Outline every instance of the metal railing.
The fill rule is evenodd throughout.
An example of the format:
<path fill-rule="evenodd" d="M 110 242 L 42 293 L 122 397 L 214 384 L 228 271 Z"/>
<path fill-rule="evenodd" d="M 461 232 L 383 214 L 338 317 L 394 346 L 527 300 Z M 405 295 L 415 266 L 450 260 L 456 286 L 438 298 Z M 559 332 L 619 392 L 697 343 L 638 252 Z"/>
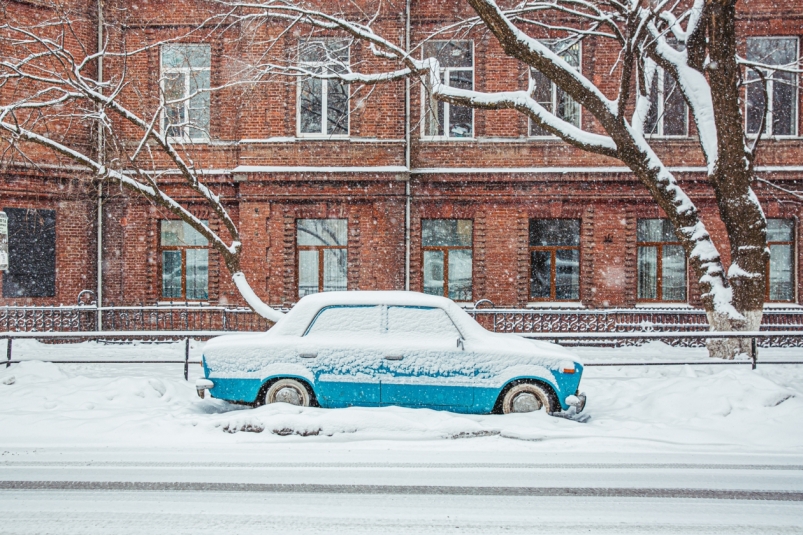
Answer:
<path fill-rule="evenodd" d="M 495 332 L 524 334 L 531 333 L 613 333 L 710 332 L 706 314 L 702 309 L 682 308 L 575 309 L 545 308 L 511 309 L 501 308 L 480 308 L 476 306 L 465 310 L 486 328 Z M 761 325 L 761 331 L 779 331 L 774 336 L 761 337 L 760 347 L 803 347 L 803 338 L 783 336 L 780 331 L 803 331 L 803 308 L 765 309 Z M 644 338 L 622 336 L 613 338 L 588 336 L 580 339 L 586 345 L 635 345 L 643 342 Z M 705 337 L 676 338 L 659 336 L 653 338 L 675 346 L 698 347 L 705 345 Z M 572 344 L 576 342 L 567 338 Z"/>
<path fill-rule="evenodd" d="M 803 331 L 778 331 L 772 332 L 756 331 L 754 332 L 709 332 L 613 333 L 533 333 L 521 335 L 526 338 L 564 343 L 568 341 L 583 341 L 591 339 L 620 340 L 628 340 L 683 339 L 704 341 L 708 339 L 751 339 L 750 360 L 665 361 L 621 362 L 586 363 L 584 367 L 607 366 L 662 366 L 685 365 L 741 365 L 750 364 L 754 370 L 760 362 L 763 365 L 798 365 L 803 364 L 803 359 L 794 361 L 767 360 L 758 361 L 759 340 L 776 337 L 803 340 Z M 116 339 L 125 338 L 132 339 L 153 338 L 184 339 L 185 344 L 184 360 L 124 360 L 98 359 L 76 360 L 42 360 L 62 364 L 173 364 L 184 363 L 184 380 L 189 378 L 189 364 L 201 362 L 189 360 L 191 339 L 205 338 L 232 333 L 229 331 L 97 331 L 93 332 L 0 332 L 0 339 L 8 339 L 6 367 L 23 361 L 13 360 L 12 353 L 14 339 L 39 339 L 56 340 L 63 339 L 96 340 L 111 338 Z"/>
<path fill-rule="evenodd" d="M 168 304 L 163 305 L 118 306 L 97 307 L 95 304 L 51 307 L 45 306 L 0 306 L 0 330 L 19 332 L 85 332 L 97 330 L 99 313 L 102 321 L 103 330 L 120 331 L 136 330 L 141 331 L 163 331 L 182 330 L 186 331 L 207 330 L 234 331 L 264 331 L 269 328 L 270 322 L 249 308 L 235 307 Z"/>

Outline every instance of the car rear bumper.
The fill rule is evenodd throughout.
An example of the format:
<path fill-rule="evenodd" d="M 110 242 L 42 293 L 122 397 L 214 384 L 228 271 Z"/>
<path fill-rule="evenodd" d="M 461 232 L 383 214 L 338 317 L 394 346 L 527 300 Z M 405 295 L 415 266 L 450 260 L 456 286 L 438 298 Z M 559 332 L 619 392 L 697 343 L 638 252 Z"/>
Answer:
<path fill-rule="evenodd" d="M 205 398 L 205 390 L 209 390 L 214 388 L 214 384 L 211 380 L 203 378 L 196 379 L 196 389 L 197 393 L 200 398 Z"/>

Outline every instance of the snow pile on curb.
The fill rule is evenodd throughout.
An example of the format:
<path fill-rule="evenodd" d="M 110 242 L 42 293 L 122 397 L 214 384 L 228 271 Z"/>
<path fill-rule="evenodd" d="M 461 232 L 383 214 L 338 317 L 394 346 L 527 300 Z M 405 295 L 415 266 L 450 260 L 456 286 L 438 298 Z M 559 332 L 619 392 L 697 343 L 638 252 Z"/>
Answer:
<path fill-rule="evenodd" d="M 281 404 L 253 408 L 195 396 L 193 380 L 201 368 L 194 364 L 189 382 L 182 380 L 182 365 L 73 365 L 28 361 L 0 370 L 0 446 L 61 445 L 65 446 L 102 445 L 193 447 L 206 444 L 382 440 L 455 442 L 451 439 L 515 440 L 533 444 L 533 448 L 567 451 L 661 451 L 803 452 L 803 366 L 761 366 L 753 372 L 749 366 L 587 367 L 581 387 L 590 398 L 582 419 L 553 418 L 541 413 L 511 415 L 463 415 L 433 410 L 392 407 L 338 409 L 302 408 Z M 647 348 L 583 350 L 584 361 L 608 360 L 613 356 L 651 360 L 657 352 L 671 352 L 673 357 L 701 361 L 699 353 L 652 344 Z M 87 344 L 27 348 L 62 355 L 81 352 L 83 357 L 97 358 L 100 347 Z M 179 345 L 156 352 L 180 351 Z"/>

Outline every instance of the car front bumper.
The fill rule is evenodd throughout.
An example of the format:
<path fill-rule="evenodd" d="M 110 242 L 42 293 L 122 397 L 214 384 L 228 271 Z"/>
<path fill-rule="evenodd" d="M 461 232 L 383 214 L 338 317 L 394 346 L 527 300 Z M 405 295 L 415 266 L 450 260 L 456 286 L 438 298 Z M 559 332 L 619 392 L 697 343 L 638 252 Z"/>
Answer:
<path fill-rule="evenodd" d="M 579 414 L 584 410 L 587 400 L 587 396 L 583 393 L 578 392 L 573 395 L 567 397 L 565 401 L 570 406 L 575 408 L 575 414 Z"/>

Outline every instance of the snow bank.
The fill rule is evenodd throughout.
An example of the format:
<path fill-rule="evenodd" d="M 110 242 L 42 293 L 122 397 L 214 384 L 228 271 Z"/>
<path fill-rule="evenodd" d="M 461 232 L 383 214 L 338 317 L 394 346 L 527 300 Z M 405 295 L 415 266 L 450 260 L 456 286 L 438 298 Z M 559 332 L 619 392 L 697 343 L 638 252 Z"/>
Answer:
<path fill-rule="evenodd" d="M 202 373 L 199 365 L 192 364 L 190 382 L 183 380 L 181 364 L 72 365 L 28 361 L 0 370 L 0 447 L 29 446 L 104 446 L 191 448 L 249 443 L 397 441 L 435 441 L 448 451 L 465 439 L 515 442 L 542 451 L 588 451 L 803 452 L 803 366 L 774 365 L 751 370 L 750 366 L 588 367 L 581 386 L 590 398 L 582 419 L 553 418 L 541 413 L 510 415 L 460 415 L 432 410 L 391 407 L 329 410 L 276 404 L 255 409 L 196 397 L 192 381 Z M 14 348 L 22 358 L 81 357 L 121 359 L 121 355 L 180 358 L 184 344 L 124 346 L 81 344 L 45 345 L 21 340 Z M 673 348 L 655 342 L 638 348 L 576 350 L 587 363 L 615 360 L 705 360 L 705 350 Z M 794 358 L 800 350 L 762 350 L 761 358 Z"/>

